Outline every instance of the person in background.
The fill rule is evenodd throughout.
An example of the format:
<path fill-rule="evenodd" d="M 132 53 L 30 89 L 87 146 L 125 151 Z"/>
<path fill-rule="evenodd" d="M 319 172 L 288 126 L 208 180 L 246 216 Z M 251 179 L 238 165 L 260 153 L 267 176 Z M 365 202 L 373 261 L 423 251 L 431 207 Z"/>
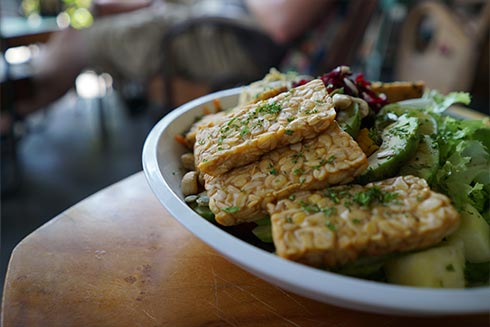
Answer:
<path fill-rule="evenodd" d="M 92 26 L 83 30 L 67 29 L 55 34 L 38 57 L 32 62 L 34 72 L 33 83 L 33 96 L 28 99 L 21 99 L 15 106 L 15 111 L 18 116 L 23 117 L 49 104 L 63 95 L 74 85 L 75 79 L 82 70 L 89 68 L 109 73 L 117 80 L 144 81 L 159 73 L 163 65 L 173 65 L 196 70 L 203 75 L 216 73 L 202 66 L 192 67 L 196 56 L 210 55 L 202 52 L 211 51 L 218 46 L 236 54 L 232 67 L 223 68 L 247 71 L 253 71 L 255 64 L 246 54 L 240 41 L 229 36 L 224 40 L 218 35 L 209 37 L 206 41 L 206 47 L 194 47 L 196 40 L 188 40 L 179 45 L 179 55 L 175 62 L 168 62 L 161 52 L 163 36 L 174 25 L 192 18 L 210 16 L 220 16 L 257 29 L 265 33 L 279 45 L 284 45 L 300 36 L 319 20 L 328 8 L 329 1 L 321 0 L 174 0 L 159 1 L 145 0 L 95 0 L 93 7 L 96 18 Z M 2 113 L 2 126 L 7 125 L 10 117 Z"/>

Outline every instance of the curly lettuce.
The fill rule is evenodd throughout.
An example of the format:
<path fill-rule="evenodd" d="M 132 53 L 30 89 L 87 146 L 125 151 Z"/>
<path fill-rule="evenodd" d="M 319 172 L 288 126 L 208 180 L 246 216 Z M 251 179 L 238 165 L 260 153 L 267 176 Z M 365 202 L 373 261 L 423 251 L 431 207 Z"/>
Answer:
<path fill-rule="evenodd" d="M 456 120 L 450 117 L 440 117 L 439 120 L 438 132 L 436 136 L 440 149 L 440 166 L 437 172 L 432 186 L 442 192 L 450 196 L 457 208 L 461 208 L 465 204 L 469 204 L 475 207 L 483 216 L 485 211 L 489 209 L 490 181 L 490 153 L 488 145 L 487 133 L 490 129 L 483 121 Z"/>
<path fill-rule="evenodd" d="M 446 95 L 442 94 L 436 90 L 430 90 L 425 92 L 422 98 L 423 99 L 428 101 L 428 105 L 424 108 L 427 110 L 434 113 L 442 113 L 454 104 L 461 103 L 459 104 L 469 105 L 471 100 L 469 93 L 463 92 L 451 92 Z"/>

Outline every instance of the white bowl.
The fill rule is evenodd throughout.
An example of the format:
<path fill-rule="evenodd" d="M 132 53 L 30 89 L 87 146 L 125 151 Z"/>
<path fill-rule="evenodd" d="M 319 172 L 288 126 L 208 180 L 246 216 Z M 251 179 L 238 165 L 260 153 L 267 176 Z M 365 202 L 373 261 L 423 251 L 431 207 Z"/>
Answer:
<path fill-rule="evenodd" d="M 155 126 L 148 136 L 144 146 L 142 160 L 146 177 L 155 195 L 176 220 L 192 233 L 234 263 L 251 273 L 281 288 L 318 301 L 352 309 L 386 314 L 403 315 L 447 315 L 481 313 L 487 313 L 490 309 L 490 287 L 485 287 L 466 289 L 440 289 L 418 288 L 386 284 L 349 277 L 324 271 L 286 260 L 247 243 L 231 235 L 202 218 L 187 206 L 180 189 L 180 183 L 183 172 L 180 161 L 180 156 L 186 149 L 175 140 L 175 136 L 185 131 L 203 111 L 204 105 L 213 108 L 213 99 L 219 99 L 224 108 L 231 107 L 237 103 L 240 87 L 214 93 L 194 100 L 172 111 Z"/>

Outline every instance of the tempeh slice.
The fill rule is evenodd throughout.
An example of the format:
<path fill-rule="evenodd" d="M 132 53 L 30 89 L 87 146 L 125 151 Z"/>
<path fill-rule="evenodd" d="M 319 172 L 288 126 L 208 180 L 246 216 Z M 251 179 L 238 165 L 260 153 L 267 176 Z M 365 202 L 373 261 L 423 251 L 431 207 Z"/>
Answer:
<path fill-rule="evenodd" d="M 431 191 L 425 180 L 414 176 L 402 176 L 368 184 L 366 186 L 354 185 L 333 187 L 324 191 L 304 192 L 295 193 L 289 198 L 268 205 L 268 210 L 271 216 L 273 238 L 277 253 L 281 257 L 315 266 L 330 268 L 345 264 L 364 256 L 376 256 L 425 248 L 439 243 L 443 238 L 456 230 L 459 224 L 459 214 L 451 204 L 449 198 L 444 195 Z"/>
<path fill-rule="evenodd" d="M 193 150 L 196 139 L 197 131 L 201 128 L 208 128 L 213 126 L 222 119 L 229 113 L 225 111 L 221 111 L 219 112 L 210 114 L 203 116 L 200 120 L 196 121 L 186 133 L 185 136 L 186 145 Z M 235 108 L 231 110 L 236 110 Z"/>
<path fill-rule="evenodd" d="M 334 120 L 336 114 L 333 105 L 333 101 L 327 94 L 325 86 L 321 80 L 314 80 L 306 84 L 268 99 L 244 107 L 227 115 L 225 119 L 221 120 L 213 126 L 201 128 L 197 131 L 196 142 L 194 148 L 196 166 L 199 170 L 211 175 L 219 175 L 233 168 L 245 165 L 257 160 L 264 154 L 283 146 L 300 142 L 305 139 L 311 139 L 327 129 Z"/>
<path fill-rule="evenodd" d="M 313 139 L 278 149 L 266 154 L 258 161 L 242 167 L 236 168 L 222 175 L 216 176 L 205 175 L 205 184 L 210 200 L 210 208 L 213 212 L 218 223 L 229 226 L 258 219 L 267 214 L 266 207 L 267 203 L 287 196 L 295 191 L 321 188 L 331 185 L 336 185 L 350 182 L 367 168 L 367 158 L 355 141 L 334 122 L 324 133 Z"/>

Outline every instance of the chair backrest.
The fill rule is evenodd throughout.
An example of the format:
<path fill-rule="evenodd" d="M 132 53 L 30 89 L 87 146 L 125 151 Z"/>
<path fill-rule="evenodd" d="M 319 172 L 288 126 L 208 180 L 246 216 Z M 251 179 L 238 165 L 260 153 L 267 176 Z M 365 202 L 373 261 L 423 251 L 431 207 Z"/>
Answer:
<path fill-rule="evenodd" d="M 261 77 L 268 71 L 270 67 L 279 64 L 286 51 L 286 47 L 278 45 L 267 35 L 258 29 L 225 17 L 206 16 L 185 21 L 171 28 L 165 36 L 163 43 L 163 53 L 166 64 L 163 68 L 163 73 L 166 78 L 177 76 L 208 85 L 214 90 L 229 86 L 230 83 L 245 83 Z M 183 56 L 189 56 L 184 60 L 178 60 Z M 193 49 L 192 52 L 182 50 L 186 49 Z M 185 66 L 178 64 L 185 62 Z"/>
<path fill-rule="evenodd" d="M 171 28 L 165 36 L 163 43 L 164 66 L 162 73 L 165 80 L 165 106 L 167 110 L 175 107 L 171 80 L 176 77 L 207 85 L 210 91 L 246 84 L 262 78 L 272 67 L 283 68 L 285 59 L 291 52 L 304 46 L 307 36 L 315 33 L 320 36 L 313 39 L 315 52 L 308 55 L 310 70 L 304 73 L 319 75 L 341 64 L 351 64 L 354 60 L 366 28 L 378 4 L 378 0 L 361 0 L 343 1 L 337 0 L 328 8 L 324 18 L 312 30 L 287 45 L 278 45 L 267 35 L 258 28 L 224 17 L 206 16 L 185 21 Z M 178 62 L 185 62 L 186 66 L 179 65 Z M 192 51 L 183 51 L 183 49 L 195 49 Z M 177 60 L 186 56 L 185 60 Z"/>
<path fill-rule="evenodd" d="M 286 47 L 277 44 L 261 30 L 225 17 L 206 16 L 188 20 L 174 26 L 166 33 L 162 45 L 162 52 L 165 64 L 162 68 L 162 76 L 164 80 L 164 113 L 177 107 L 173 79 L 183 79 L 198 84 L 205 85 L 208 92 L 247 84 L 263 77 L 271 67 L 277 67 L 286 53 Z"/>

